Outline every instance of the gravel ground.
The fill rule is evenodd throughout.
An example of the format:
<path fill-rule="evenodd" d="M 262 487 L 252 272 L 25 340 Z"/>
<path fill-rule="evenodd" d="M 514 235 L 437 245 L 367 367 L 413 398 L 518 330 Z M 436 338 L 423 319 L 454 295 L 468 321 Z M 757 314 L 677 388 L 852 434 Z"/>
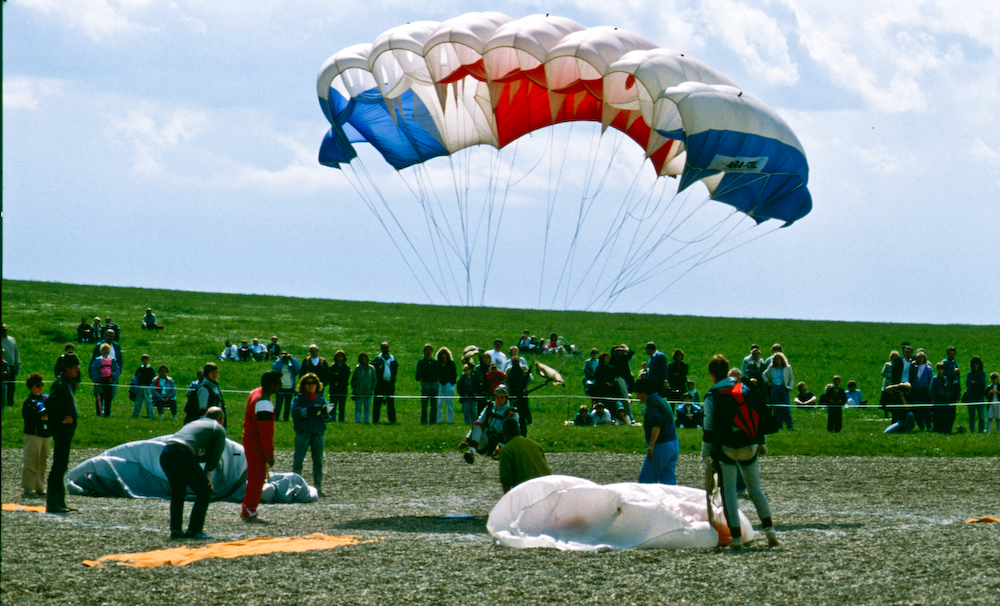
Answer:
<path fill-rule="evenodd" d="M 267 526 L 247 526 L 239 521 L 239 504 L 212 503 L 205 531 L 222 541 L 258 536 L 291 536 L 318 532 L 383 540 L 325 551 L 200 561 L 187 566 L 138 569 L 114 565 L 91 569 L 80 562 L 109 554 L 146 551 L 177 545 L 167 538 L 167 501 L 68 497 L 79 511 L 65 517 L 3 511 L 0 598 L 4 604 L 264 604 L 309 602 L 347 604 L 656 604 L 685 602 L 695 604 L 1000 604 L 1000 524 L 965 524 L 967 518 L 1000 514 L 1000 461 L 991 459 L 769 457 L 762 461 L 762 474 L 781 542 L 779 548 L 754 547 L 737 554 L 723 549 L 666 551 L 636 550 L 596 553 L 518 550 L 495 544 L 485 529 L 486 516 L 500 495 L 495 462 L 480 458 L 471 468 L 456 454 L 325 453 L 325 497 L 316 503 L 262 506 Z M 640 464 L 638 455 L 596 454 L 548 454 L 552 471 L 605 483 L 634 480 Z M 2 502 L 25 503 L 20 491 L 20 450 L 2 451 Z M 678 471 L 680 484 L 699 486 L 700 470 L 696 457 L 682 456 Z M 291 453 L 278 453 L 277 470 L 291 469 Z M 73 451 L 72 466 L 99 451 Z M 740 505 L 756 525 L 760 523 L 749 500 Z M 473 519 L 441 519 L 444 514 L 471 514 Z"/>

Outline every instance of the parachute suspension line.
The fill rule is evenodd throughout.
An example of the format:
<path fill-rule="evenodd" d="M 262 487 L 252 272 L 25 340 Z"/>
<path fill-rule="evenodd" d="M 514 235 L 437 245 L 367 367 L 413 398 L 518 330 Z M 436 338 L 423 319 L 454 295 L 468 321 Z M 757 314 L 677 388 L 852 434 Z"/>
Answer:
<path fill-rule="evenodd" d="M 444 247 L 443 239 L 441 236 L 440 229 L 434 216 L 434 212 L 432 207 L 430 207 L 426 192 L 418 182 L 416 191 L 412 188 L 400 171 L 400 178 L 407 186 L 416 199 L 424 213 L 425 226 L 427 230 L 440 279 L 440 284 L 442 287 L 447 283 L 445 279 L 444 270 L 442 263 L 442 252 L 438 249 Z M 446 304 L 450 304 L 450 298 L 446 289 L 441 287 Z M 435 280 L 433 273 L 432 280 Z"/>
<path fill-rule="evenodd" d="M 561 272 L 554 291 L 551 306 L 555 306 L 555 301 L 565 278 L 566 285 L 563 303 L 563 308 L 568 310 L 571 299 L 571 291 L 572 277 L 577 248 L 582 227 L 592 208 L 598 194 L 605 184 L 613 162 L 609 161 L 607 166 L 598 182 L 593 194 L 589 194 L 597 168 L 597 161 L 604 138 L 600 132 L 591 135 L 588 156 L 576 224 Z M 618 149 L 625 136 L 615 130 L 618 136 L 613 138 L 612 147 L 610 158 L 615 158 Z"/>
<path fill-rule="evenodd" d="M 460 297 L 461 291 L 455 278 L 453 268 L 448 255 L 448 248 L 457 253 L 455 240 L 448 221 L 444 221 L 447 232 L 443 230 L 437 219 L 432 197 L 434 189 L 420 177 L 425 176 L 421 166 L 417 165 L 414 175 L 416 186 L 419 193 L 418 199 L 425 213 L 425 219 L 437 262 L 442 284 L 446 284 L 449 277 Z M 442 217 L 448 217 L 446 213 L 437 200 Z M 443 272 L 446 268 L 448 272 L 448 276 Z M 451 303 L 446 294 L 446 302 Z M 437 234 L 437 240 L 433 237 Z M 402 179 L 404 174 L 400 173 Z M 405 184 L 407 179 L 403 178 Z"/>
<path fill-rule="evenodd" d="M 638 187 L 639 180 L 644 169 L 643 163 L 639 163 L 632 180 L 624 196 L 622 205 L 617 208 L 614 219 L 608 222 L 608 228 L 603 240 L 595 251 L 592 262 L 587 266 L 595 267 L 604 255 L 604 261 L 599 271 L 592 281 L 592 286 L 588 305 L 584 307 L 585 311 L 592 306 L 601 281 L 610 261 L 611 253 L 617 243 L 621 229 L 627 217 L 632 198 Z M 574 298 L 583 285 L 582 280 L 574 292 Z"/>
<path fill-rule="evenodd" d="M 738 221 L 728 232 L 711 247 L 705 251 L 701 258 L 694 264 L 688 268 L 662 289 L 636 311 L 640 311 L 662 295 L 663 293 L 691 271 L 708 261 L 718 257 L 768 234 L 772 232 L 765 232 L 739 245 L 722 252 L 709 257 L 708 255 L 725 240 L 739 224 Z M 749 229 L 754 229 L 755 225 Z"/>
<path fill-rule="evenodd" d="M 548 139 L 545 147 L 546 151 L 545 155 L 548 159 L 548 185 L 546 197 L 546 202 L 547 206 L 546 210 L 545 231 L 543 239 L 543 245 L 537 307 L 540 309 L 545 277 L 545 268 L 547 256 L 547 247 L 553 207 L 553 189 L 552 178 L 554 158 L 553 159 L 554 141 L 554 128 L 547 128 Z"/>
<path fill-rule="evenodd" d="M 643 265 L 666 240 L 676 240 L 672 235 L 680 228 L 709 202 L 710 198 L 706 198 L 686 215 L 681 221 L 676 222 L 687 202 L 691 197 L 687 195 L 676 208 L 673 217 L 657 239 L 647 247 L 647 243 L 654 233 L 660 233 L 659 225 L 679 195 L 675 194 L 670 202 L 650 228 L 645 236 L 639 242 L 638 224 L 633 242 L 637 242 L 637 246 L 632 247 L 631 252 L 626 257 L 623 263 L 618 276 L 612 283 L 612 291 L 618 291 L 618 285 L 626 281 L 626 276 L 632 277 L 641 270 Z M 680 253 L 680 248 L 661 262 L 669 261 L 673 256 Z M 618 296 L 613 292 L 611 296 Z"/>
<path fill-rule="evenodd" d="M 359 175 L 356 170 L 353 162 L 345 165 L 351 171 L 344 170 L 342 171 L 362 200 L 380 223 L 417 283 L 427 298 L 429 303 L 433 303 L 433 300 L 420 278 L 389 228 L 386 222 L 379 213 L 374 201 L 368 194 Z M 363 170 L 372 188 L 383 204 L 387 204 L 383 196 L 372 181 L 370 175 L 367 170 Z M 418 258 L 421 258 L 404 232 L 403 235 Z M 363 169 L 363 163 L 359 157 L 355 159 Z M 396 224 L 402 230 L 397 219 Z"/>
<path fill-rule="evenodd" d="M 485 303 L 486 295 L 486 288 L 499 240 L 499 232 L 506 206 L 506 202 L 510 187 L 510 181 L 513 170 L 513 159 L 508 169 L 507 185 L 504 189 L 500 201 L 495 233 L 492 246 L 488 249 L 481 296 L 481 304 Z M 495 199 L 499 191 L 500 168 L 502 164 L 500 160 L 499 150 L 491 156 L 490 185 L 490 196 L 491 200 Z M 516 160 L 517 144 L 515 141 L 514 155 Z"/>

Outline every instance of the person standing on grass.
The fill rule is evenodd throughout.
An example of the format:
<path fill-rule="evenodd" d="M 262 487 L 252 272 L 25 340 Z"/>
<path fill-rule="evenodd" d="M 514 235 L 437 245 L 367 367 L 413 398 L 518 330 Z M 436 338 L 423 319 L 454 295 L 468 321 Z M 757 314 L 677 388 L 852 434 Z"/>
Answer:
<path fill-rule="evenodd" d="M 325 386 L 329 383 L 329 363 L 325 358 L 319 355 L 319 350 L 317 344 L 311 344 L 308 349 L 309 355 L 302 361 L 299 376 L 301 377 L 308 373 L 314 373 L 320 382 L 318 393 L 320 396 L 324 395 Z"/>
<path fill-rule="evenodd" d="M 86 316 L 81 317 L 81 322 L 77 328 L 78 342 L 83 343 L 87 343 L 94 342 L 93 332 Z"/>
<path fill-rule="evenodd" d="M 832 380 L 832 385 L 828 386 L 825 393 L 828 417 L 827 422 L 827 431 L 838 433 L 842 430 L 842 419 L 843 409 L 847 400 L 846 392 L 841 386 L 842 379 L 839 375 L 835 375 Z"/>
<path fill-rule="evenodd" d="M 297 378 L 300 373 L 301 367 L 299 361 L 291 356 L 290 352 L 282 351 L 279 359 L 273 363 L 272 369 L 280 373 L 281 377 L 281 387 L 276 397 L 275 406 L 275 420 L 289 421 L 291 403 L 296 394 Z"/>
<path fill-rule="evenodd" d="M 380 353 L 372 363 L 375 371 L 376 384 L 374 394 L 372 417 L 372 422 L 377 424 L 380 418 L 382 403 L 386 404 L 386 414 L 389 424 L 396 424 L 396 415 L 394 400 L 398 370 L 398 362 L 389 350 L 389 343 L 384 341 L 380 345 Z M 365 423 L 369 422 L 365 414 Z"/>
<path fill-rule="evenodd" d="M 315 373 L 305 373 L 300 380 L 298 394 L 292 404 L 292 415 L 295 434 L 293 464 L 293 472 L 302 476 L 304 459 L 307 450 L 311 452 L 313 479 L 319 495 L 323 496 L 322 482 L 323 472 L 323 453 L 326 423 L 329 418 L 327 403 L 320 391 L 321 382 Z"/>
<path fill-rule="evenodd" d="M 663 398 L 656 393 L 656 384 L 648 379 L 639 379 L 634 388 L 635 397 L 645 405 L 643 420 L 643 427 L 647 445 L 647 449 L 638 478 L 639 483 L 676 485 L 676 466 L 679 454 L 679 443 L 673 414 L 669 406 Z"/>
<path fill-rule="evenodd" d="M 199 407 L 198 418 L 205 417 L 209 408 L 217 407 L 225 412 L 224 398 L 218 383 L 219 369 L 216 364 L 210 362 L 205 365 L 204 370 L 204 378 L 199 385 L 197 392 L 198 403 Z M 226 428 L 226 419 L 224 418 L 219 422 Z M 189 422 L 186 418 L 185 423 Z"/>
<path fill-rule="evenodd" d="M 100 355 L 91 361 L 88 373 L 94 384 L 96 416 L 110 417 L 115 389 L 121 369 L 118 362 L 113 356 L 114 351 L 111 345 L 107 343 L 101 343 L 99 347 Z"/>
<path fill-rule="evenodd" d="M 423 351 L 423 356 L 417 363 L 415 377 L 421 388 L 421 407 L 420 424 L 435 424 L 437 420 L 437 399 L 439 388 L 440 364 L 433 357 L 433 347 L 429 344 L 425 344 Z"/>
<path fill-rule="evenodd" d="M 247 464 L 247 483 L 242 504 L 241 519 L 250 523 L 259 521 L 257 510 L 260 502 L 263 485 L 268 469 L 274 466 L 274 450 L 275 408 L 271 400 L 281 386 L 281 373 L 271 370 L 262 374 L 259 387 L 252 390 L 247 399 L 242 438 Z"/>
<path fill-rule="evenodd" d="M 666 396 L 669 389 L 669 385 L 667 381 L 667 373 L 668 365 L 666 356 L 658 350 L 654 342 L 650 341 L 645 345 L 645 351 L 650 358 L 648 362 L 647 378 L 652 381 L 657 394 L 661 396 Z"/>
<path fill-rule="evenodd" d="M 457 378 L 457 369 L 450 350 L 446 347 L 441 347 L 436 354 L 436 358 L 439 365 L 439 377 L 438 422 L 452 424 L 454 420 L 454 405 L 455 385 Z"/>
<path fill-rule="evenodd" d="M 955 416 L 955 409 L 953 396 L 954 390 L 953 383 L 948 370 L 948 365 L 944 362 L 938 362 L 936 366 L 936 376 L 932 379 L 930 391 L 934 406 L 934 416 L 933 430 L 938 433 L 945 434 L 951 434 Z"/>
<path fill-rule="evenodd" d="M 766 382 L 770 384 L 770 404 L 780 427 L 787 425 L 788 430 L 793 430 L 793 424 L 790 405 L 790 393 L 795 385 L 793 371 L 782 351 L 776 351 L 771 358 L 771 364 L 764 372 L 763 377 Z"/>
<path fill-rule="evenodd" d="M 683 362 L 684 356 L 682 349 L 675 349 L 672 357 L 673 362 L 668 365 L 667 378 L 669 389 L 669 396 L 668 401 L 680 403 L 686 388 L 688 371 L 688 364 Z"/>
<path fill-rule="evenodd" d="M 551 470 L 547 463 L 543 450 L 536 442 L 520 434 L 520 426 L 517 420 L 512 418 L 508 418 L 503 421 L 502 430 L 503 439 L 505 446 L 500 450 L 499 461 L 499 476 L 504 495 L 516 486 L 531 479 L 551 475 Z"/>
<path fill-rule="evenodd" d="M 207 410 L 205 417 L 185 425 L 168 439 L 161 453 L 159 461 L 170 485 L 171 498 L 170 507 L 170 539 L 190 539 L 205 540 L 213 538 L 203 532 L 207 511 L 214 488 L 211 479 L 212 472 L 218 465 L 226 444 L 225 416 L 222 408 L 212 407 Z M 184 506 L 189 486 L 194 493 L 195 501 L 191 512 L 187 533 L 182 531 Z M 204 469 L 199 465 L 204 462 Z"/>
<path fill-rule="evenodd" d="M 351 377 L 351 394 L 355 404 L 355 422 L 368 424 L 373 398 L 377 388 L 376 368 L 370 364 L 367 353 L 363 351 L 358 354 L 358 362 Z"/>
<path fill-rule="evenodd" d="M 978 417 L 978 433 L 985 433 L 985 419 L 986 407 L 985 402 L 987 382 L 982 360 L 979 356 L 973 356 L 970 361 L 970 370 L 966 376 L 966 391 L 964 399 L 968 406 L 969 428 L 970 433 L 976 432 L 976 417 Z"/>
<path fill-rule="evenodd" d="M 991 426 L 995 421 L 998 433 L 1000 433 L 1000 373 L 992 372 L 990 375 L 990 383 L 986 388 L 986 401 L 987 405 L 986 412 L 986 433 L 990 434 L 992 430 Z"/>
<path fill-rule="evenodd" d="M 149 355 L 142 353 L 140 366 L 135 371 L 134 375 L 137 381 L 137 394 L 133 405 L 132 418 L 138 418 L 145 404 L 146 414 L 149 419 L 153 419 L 153 410 L 151 394 L 151 385 L 157 373 L 151 368 Z"/>
<path fill-rule="evenodd" d="M 719 353 L 710 360 L 708 369 L 713 385 L 705 396 L 703 410 L 704 415 L 701 457 L 707 471 L 715 470 L 721 477 L 720 486 L 723 499 L 725 515 L 732 538 L 731 549 L 738 550 L 743 548 L 741 533 L 736 481 L 738 476 L 743 476 L 749 494 L 754 503 L 770 547 L 776 547 L 778 543 L 768 502 L 761 485 L 758 457 L 767 453 L 764 434 L 769 428 L 758 426 L 754 428 L 755 437 L 745 432 L 736 432 L 733 417 L 727 418 L 725 411 L 738 410 L 742 407 L 752 409 L 758 415 L 748 415 L 759 419 L 770 416 L 765 407 L 755 405 L 753 390 L 729 374 L 729 361 Z"/>
<path fill-rule="evenodd" d="M 65 475 L 68 469 L 70 447 L 77 424 L 78 415 L 74 395 L 80 371 L 80 360 L 75 354 L 69 354 L 64 361 L 63 372 L 51 385 L 49 395 L 45 402 L 48 413 L 48 421 L 53 440 L 53 463 L 48 475 L 46 513 L 62 514 L 71 512 L 65 501 Z"/>
<path fill-rule="evenodd" d="M 45 489 L 44 485 L 51 434 L 48 424 L 48 413 L 45 403 L 47 397 L 43 393 L 43 376 L 37 372 L 28 377 L 26 384 L 30 394 L 22 405 L 22 418 L 24 422 L 22 480 L 22 486 L 25 497 L 45 496 Z"/>
<path fill-rule="evenodd" d="M 478 386 L 474 372 L 474 368 L 470 363 L 463 366 L 463 375 L 458 378 L 457 390 L 465 424 L 470 425 L 475 422 L 478 413 L 476 405 L 477 400 Z"/>
<path fill-rule="evenodd" d="M 346 402 L 350 387 L 350 377 L 351 371 L 346 362 L 347 358 L 346 353 L 342 350 L 337 350 L 333 358 L 333 363 L 329 368 L 329 400 L 332 407 L 331 412 L 331 422 L 335 416 L 337 421 L 341 422 L 345 421 Z"/>

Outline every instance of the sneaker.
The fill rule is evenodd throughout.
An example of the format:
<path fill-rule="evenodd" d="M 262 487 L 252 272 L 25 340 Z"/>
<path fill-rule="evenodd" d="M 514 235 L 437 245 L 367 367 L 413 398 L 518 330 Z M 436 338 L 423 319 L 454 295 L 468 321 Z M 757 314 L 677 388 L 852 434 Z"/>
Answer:
<path fill-rule="evenodd" d="M 471 465 L 475 463 L 475 454 L 471 448 L 463 454 L 463 459 L 464 457 L 465 462 Z"/>
<path fill-rule="evenodd" d="M 742 537 L 736 537 L 732 539 L 732 540 L 729 546 L 730 549 L 734 551 L 741 551 L 743 548 L 743 544 Z"/>
<path fill-rule="evenodd" d="M 772 548 L 778 546 L 779 544 L 776 534 L 776 532 L 773 528 L 768 528 L 764 530 L 768 542 L 768 546 Z"/>
<path fill-rule="evenodd" d="M 184 538 L 200 540 L 209 540 L 213 538 L 213 537 L 204 533 L 205 532 L 192 533 L 189 531 L 184 534 Z"/>

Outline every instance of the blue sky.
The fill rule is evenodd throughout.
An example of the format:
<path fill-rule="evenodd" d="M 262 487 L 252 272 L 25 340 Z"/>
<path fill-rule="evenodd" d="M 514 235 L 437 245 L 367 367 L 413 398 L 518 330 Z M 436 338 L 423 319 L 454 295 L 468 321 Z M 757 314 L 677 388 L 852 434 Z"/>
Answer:
<path fill-rule="evenodd" d="M 5 278 L 381 301 L 460 303 L 463 295 L 437 291 L 446 274 L 434 269 L 434 244 L 424 236 L 426 222 L 390 169 L 371 155 L 362 160 L 394 205 L 416 250 L 396 251 L 402 234 L 386 232 L 342 172 L 320 166 L 315 157 L 328 126 L 315 97 L 315 75 L 328 56 L 349 45 L 373 41 L 382 31 L 411 20 L 443 20 L 473 10 L 498 10 L 515 18 L 548 11 L 588 25 L 616 25 L 703 60 L 776 109 L 794 129 L 807 152 L 814 209 L 806 218 L 695 267 L 676 280 L 658 276 L 592 308 L 674 314 L 904 322 L 996 324 L 1000 309 L 1000 251 L 996 248 L 1000 187 L 1000 8 L 997 2 L 656 1 L 594 2 L 297 2 L 94 0 L 13 0 L 3 5 L 3 274 Z M 581 127 L 563 147 L 568 169 L 553 189 L 551 172 L 533 172 L 509 195 L 488 280 L 474 287 L 473 303 L 517 307 L 581 307 L 580 302 L 545 290 L 560 276 L 575 220 L 571 186 L 583 169 L 577 151 L 597 138 Z M 610 210 L 643 162 L 634 149 L 606 160 L 611 182 L 582 232 L 583 253 L 603 234 Z M 587 290 L 597 269 L 567 265 L 573 287 Z M 556 130 L 525 143 L 522 160 L 549 142 L 566 134 Z M 446 163 L 427 172 L 443 192 L 450 189 L 450 169 Z M 552 190 L 560 197 L 544 245 L 546 204 Z M 430 274 L 410 271 L 418 258 L 433 268 Z M 766 224 L 743 236 L 748 240 L 773 227 Z"/>

